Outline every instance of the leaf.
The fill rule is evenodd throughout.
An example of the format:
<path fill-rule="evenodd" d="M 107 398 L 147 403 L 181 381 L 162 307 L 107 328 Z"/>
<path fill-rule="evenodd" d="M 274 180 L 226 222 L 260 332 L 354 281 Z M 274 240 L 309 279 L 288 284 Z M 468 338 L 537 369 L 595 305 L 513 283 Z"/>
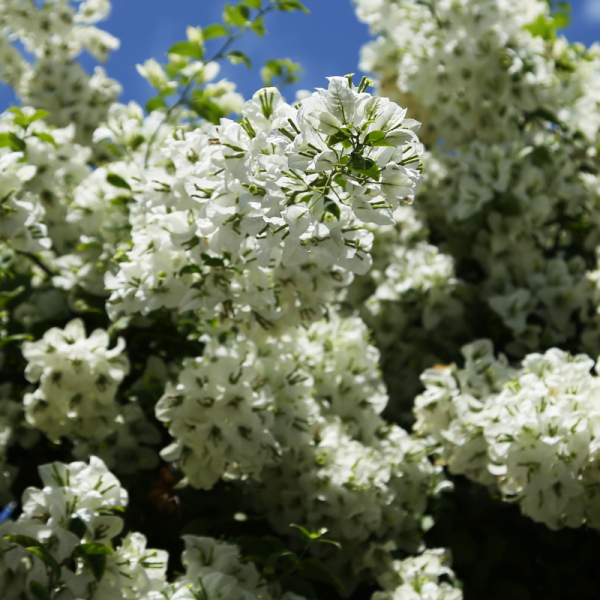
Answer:
<path fill-rule="evenodd" d="M 3 310 L 11 300 L 25 291 L 25 286 L 21 286 L 11 291 L 6 291 L 0 292 L 0 310 Z"/>
<path fill-rule="evenodd" d="M 30 334 L 17 334 L 13 335 L 0 337 L 0 348 L 1 348 L 8 344 L 12 342 L 19 341 L 33 341 L 35 338 Z"/>
<path fill-rule="evenodd" d="M 324 209 L 324 211 L 329 213 L 331 214 L 339 221 L 341 217 L 341 212 L 339 207 L 335 202 L 328 199 L 326 199 Z"/>
<path fill-rule="evenodd" d="M 252 68 L 252 64 L 249 58 L 246 54 L 238 50 L 234 50 L 229 52 L 224 56 L 233 64 L 241 64 L 241 63 L 245 64 L 248 69 Z"/>
<path fill-rule="evenodd" d="M 226 3 L 225 8 L 224 19 L 229 22 L 238 27 L 243 27 L 249 19 L 250 13 L 248 6 L 241 4 L 234 6 L 227 4 Z"/>
<path fill-rule="evenodd" d="M 50 143 L 56 148 L 57 144 L 53 136 L 48 133 L 44 132 L 34 132 L 33 135 L 37 137 L 43 141 Z"/>
<path fill-rule="evenodd" d="M 188 106 L 193 110 L 201 117 L 214 124 L 219 125 L 221 118 L 225 117 L 223 110 L 218 105 L 207 98 L 203 98 L 200 100 L 195 100 L 188 103 Z"/>
<path fill-rule="evenodd" d="M 382 131 L 372 131 L 366 136 L 365 140 L 365 144 L 371 146 L 385 146 L 390 147 L 394 145 L 385 141 L 386 134 Z"/>
<path fill-rule="evenodd" d="M 224 261 L 222 258 L 216 257 L 211 256 L 205 253 L 201 253 L 201 257 L 203 261 L 207 266 L 216 267 L 224 267 Z"/>
<path fill-rule="evenodd" d="M 200 60 L 203 58 L 203 48 L 191 42 L 187 41 L 181 41 L 172 45 L 168 50 L 168 54 L 174 54 L 194 58 Z"/>
<path fill-rule="evenodd" d="M 22 535 L 10 535 L 3 538 L 11 543 L 15 543 L 26 548 L 31 547 L 41 547 L 43 544 L 34 538 L 28 536 Z"/>
<path fill-rule="evenodd" d="M 55 580 L 59 580 L 61 575 L 61 569 L 59 565 L 52 555 L 45 548 L 41 546 L 26 547 L 28 551 L 37 556 L 43 561 L 45 565 L 51 568 L 54 575 Z"/>
<path fill-rule="evenodd" d="M 218 24 L 212 24 L 207 26 L 207 27 L 203 29 L 203 35 L 205 40 L 220 37 L 226 37 L 230 34 L 224 25 Z"/>
<path fill-rule="evenodd" d="M 107 546 L 102 544 L 94 543 L 85 543 L 78 546 L 79 550 L 87 555 L 104 555 L 111 556 L 115 553 Z"/>
<path fill-rule="evenodd" d="M 260 37 L 264 36 L 266 32 L 266 29 L 262 17 L 257 17 L 251 24 L 250 26 L 253 31 Z"/>
<path fill-rule="evenodd" d="M 45 587 L 40 583 L 36 581 L 32 581 L 29 586 L 29 590 L 31 593 L 35 600 L 51 600 L 49 593 Z"/>
<path fill-rule="evenodd" d="M 12 107 L 7 110 L 15 114 L 13 121 L 18 125 L 26 129 L 34 122 L 40 119 L 42 119 L 49 115 L 48 111 L 40 109 L 36 110 L 34 114 L 30 115 L 27 115 L 20 110 L 20 109 L 16 107 Z"/>
<path fill-rule="evenodd" d="M 148 100 L 146 104 L 146 112 L 149 114 L 155 110 L 168 107 L 165 101 L 161 96 L 157 96 Z"/>
<path fill-rule="evenodd" d="M 310 11 L 305 7 L 303 3 L 298 0 L 280 0 L 279 4 L 275 7 L 279 10 L 286 11 L 302 10 L 301 11 L 308 15 L 310 15 Z"/>
<path fill-rule="evenodd" d="M 107 559 L 107 554 L 103 553 L 99 553 L 87 552 L 87 546 L 102 546 L 98 544 L 83 544 L 76 547 L 73 551 L 73 555 L 82 558 L 85 564 L 92 573 L 98 583 L 102 578 L 106 569 Z M 89 549 L 95 551 L 95 548 Z"/>
<path fill-rule="evenodd" d="M 109 173 L 106 178 L 107 182 L 112 185 L 116 187 L 126 189 L 131 191 L 131 188 L 127 181 L 118 175 L 113 173 Z"/>
<path fill-rule="evenodd" d="M 8 147 L 15 151 L 22 151 L 25 149 L 26 145 L 24 141 L 11 132 L 6 133 L 0 133 L 0 148 L 4 147 Z"/>
<path fill-rule="evenodd" d="M 74 534 L 80 539 L 86 534 L 87 528 L 84 522 L 79 518 L 71 518 L 68 527 L 68 531 Z M 115 328 L 121 320 L 126 317 L 122 317 L 110 326 Z M 110 333 L 110 327 L 109 329 L 109 335 Z"/>
<path fill-rule="evenodd" d="M 261 0 L 244 0 L 249 6 L 257 10 L 261 8 Z"/>

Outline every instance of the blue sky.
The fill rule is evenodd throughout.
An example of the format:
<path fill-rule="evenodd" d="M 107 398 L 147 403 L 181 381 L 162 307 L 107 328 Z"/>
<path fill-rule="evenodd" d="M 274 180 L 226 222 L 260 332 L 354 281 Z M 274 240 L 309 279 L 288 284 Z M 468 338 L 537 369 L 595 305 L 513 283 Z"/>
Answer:
<path fill-rule="evenodd" d="M 278 13 L 269 15 L 265 22 L 269 33 L 262 40 L 250 32 L 235 46 L 250 55 L 256 67 L 249 72 L 243 65 L 234 66 L 223 64 L 220 76 L 235 81 L 243 95 L 248 99 L 261 85 L 259 68 L 266 59 L 287 57 L 301 64 L 305 71 L 300 83 L 284 92 L 291 100 L 296 89 L 310 89 L 326 85 L 325 77 L 353 72 L 360 74 L 357 67 L 360 47 L 369 39 L 368 28 L 357 21 L 350 0 L 304 0 L 311 13 L 310 17 L 300 13 Z M 186 25 L 205 25 L 221 21 L 224 0 L 113 0 L 113 10 L 109 19 L 99 25 L 121 40 L 121 48 L 111 56 L 105 67 L 110 75 L 123 84 L 122 101 L 135 100 L 143 104 L 152 94 L 152 89 L 136 71 L 135 65 L 151 57 L 162 61 L 170 45 L 185 38 Z M 573 0 L 573 22 L 565 33 L 570 40 L 583 42 L 588 45 L 600 39 L 600 0 Z M 0 109 L 9 104 L 12 95 L 7 89 L 0 89 Z M 94 63 L 91 59 L 83 59 L 86 68 L 92 68 Z"/>

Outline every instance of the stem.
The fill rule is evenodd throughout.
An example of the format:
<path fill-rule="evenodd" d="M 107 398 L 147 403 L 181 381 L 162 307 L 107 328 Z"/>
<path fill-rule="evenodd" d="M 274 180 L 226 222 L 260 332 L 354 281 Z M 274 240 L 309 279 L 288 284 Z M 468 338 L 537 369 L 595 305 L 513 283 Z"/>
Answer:
<path fill-rule="evenodd" d="M 270 0 L 269 4 L 260 10 L 254 19 L 245 23 L 237 32 L 229 36 L 227 40 L 214 56 L 205 61 L 205 64 L 211 62 L 223 59 L 226 52 L 233 43 L 240 37 L 259 19 L 269 12 L 275 9 L 280 0 Z M 168 120 L 176 109 L 184 104 L 187 96 L 194 83 L 194 77 L 192 77 L 185 86 L 179 98 L 167 111 L 164 117 L 159 125 L 152 134 L 148 142 L 143 166 L 147 169 L 152 146 L 155 141 L 159 131 Z"/>
<path fill-rule="evenodd" d="M 48 275 L 52 277 L 56 275 L 56 273 L 46 265 L 36 256 L 33 253 L 17 250 L 16 253 L 25 256 L 40 268 Z"/>

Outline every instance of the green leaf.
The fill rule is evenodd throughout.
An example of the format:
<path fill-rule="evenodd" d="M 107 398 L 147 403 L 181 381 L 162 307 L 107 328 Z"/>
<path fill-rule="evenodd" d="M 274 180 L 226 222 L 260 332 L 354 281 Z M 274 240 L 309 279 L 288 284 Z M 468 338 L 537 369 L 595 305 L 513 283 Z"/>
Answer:
<path fill-rule="evenodd" d="M 365 144 L 373 147 L 376 146 L 385 146 L 389 147 L 394 145 L 385 141 L 386 134 L 382 131 L 372 131 L 366 136 L 365 140 Z"/>
<path fill-rule="evenodd" d="M 34 538 L 28 536 L 22 535 L 10 535 L 3 538 L 11 543 L 15 543 L 26 548 L 31 547 L 42 547 L 42 543 Z"/>
<path fill-rule="evenodd" d="M 86 552 L 86 546 L 101 546 L 98 544 L 83 544 L 76 547 L 73 551 L 73 555 L 82 558 L 85 564 L 92 573 L 98 583 L 102 578 L 106 569 L 107 559 L 107 554 L 103 553 L 98 553 Z"/>
<path fill-rule="evenodd" d="M 33 115 L 27 115 L 22 112 L 18 107 L 12 107 L 7 110 L 15 114 L 14 123 L 26 129 L 34 122 L 40 119 L 42 119 L 49 115 L 48 111 L 40 109 L 36 110 Z"/>
<path fill-rule="evenodd" d="M 291 11 L 300 10 L 306 14 L 310 16 L 310 11 L 305 7 L 303 3 L 298 0 L 280 0 L 278 5 L 275 7 L 279 10 L 286 11 Z"/>
<path fill-rule="evenodd" d="M 258 10 L 261 8 L 261 0 L 244 0 L 246 3 L 247 4 L 251 7 Z"/>
<path fill-rule="evenodd" d="M 42 132 L 34 132 L 33 135 L 37 137 L 43 141 L 50 143 L 56 148 L 57 144 L 53 136 L 48 133 Z"/>
<path fill-rule="evenodd" d="M 253 31 L 260 37 L 262 37 L 265 35 L 266 31 L 265 25 L 262 17 L 257 17 L 251 24 L 250 26 Z"/>
<path fill-rule="evenodd" d="M 61 569 L 59 565 L 52 555 L 45 548 L 41 546 L 32 546 L 25 548 L 30 552 L 35 555 L 43 561 L 45 565 L 51 568 L 54 575 L 55 580 L 59 580 L 61 575 Z"/>
<path fill-rule="evenodd" d="M 3 310 L 8 304 L 11 300 L 25 291 L 25 286 L 20 286 L 13 290 L 0 292 L 0 310 Z"/>
<path fill-rule="evenodd" d="M 107 546 L 102 544 L 94 543 L 86 543 L 79 545 L 80 551 L 87 555 L 104 555 L 111 556 L 115 553 Z"/>
<path fill-rule="evenodd" d="M 193 58 L 201 60 L 203 57 L 203 48 L 191 42 L 187 41 L 181 41 L 172 45 L 168 50 L 168 54 L 174 54 Z"/>
<path fill-rule="evenodd" d="M 324 209 L 324 211 L 329 213 L 333 215 L 339 221 L 341 217 L 341 212 L 339 206 L 334 202 L 328 199 L 326 199 Z"/>
<path fill-rule="evenodd" d="M 0 348 L 1 348 L 10 343 L 20 341 L 33 341 L 35 338 L 30 334 L 16 334 L 14 335 L 0 337 Z"/>
<path fill-rule="evenodd" d="M 221 118 L 225 117 L 223 110 L 215 103 L 206 98 L 202 98 L 201 100 L 195 100 L 188 103 L 188 106 L 193 110 L 201 117 L 214 124 L 219 125 Z"/>
<path fill-rule="evenodd" d="M 224 267 L 224 261 L 222 258 L 216 257 L 211 256 L 205 253 L 201 253 L 201 257 L 205 265 L 213 267 Z"/>
<path fill-rule="evenodd" d="M 248 6 L 241 4 L 234 6 L 227 4 L 226 3 L 224 17 L 225 21 L 230 23 L 238 27 L 243 27 L 249 19 L 250 13 Z"/>
<path fill-rule="evenodd" d="M 146 104 L 146 112 L 149 114 L 155 110 L 168 107 L 165 101 L 161 96 L 157 96 L 148 100 Z"/>
<path fill-rule="evenodd" d="M 238 50 L 234 50 L 229 52 L 224 56 L 233 64 L 245 64 L 248 69 L 252 68 L 252 64 L 249 58 L 246 54 Z"/>
<path fill-rule="evenodd" d="M 6 133 L 0 133 L 0 148 L 4 147 L 8 147 L 15 151 L 22 151 L 25 149 L 26 145 L 24 141 L 11 132 Z"/>
<path fill-rule="evenodd" d="M 203 29 L 203 35 L 205 40 L 220 37 L 226 37 L 230 34 L 224 25 L 218 24 L 212 24 Z"/>
<path fill-rule="evenodd" d="M 75 534 L 79 539 L 83 538 L 87 530 L 85 523 L 79 518 L 71 518 L 69 522 L 68 529 L 71 533 Z M 113 328 L 121 319 L 111 325 Z"/>
<path fill-rule="evenodd" d="M 126 189 L 131 191 L 131 188 L 127 181 L 118 175 L 113 173 L 109 173 L 106 178 L 107 182 L 112 185 L 116 187 Z"/>
<path fill-rule="evenodd" d="M 51 596 L 45 587 L 40 583 L 36 581 L 32 581 L 29 586 L 29 590 L 34 598 L 37 600 L 51 600 Z"/>

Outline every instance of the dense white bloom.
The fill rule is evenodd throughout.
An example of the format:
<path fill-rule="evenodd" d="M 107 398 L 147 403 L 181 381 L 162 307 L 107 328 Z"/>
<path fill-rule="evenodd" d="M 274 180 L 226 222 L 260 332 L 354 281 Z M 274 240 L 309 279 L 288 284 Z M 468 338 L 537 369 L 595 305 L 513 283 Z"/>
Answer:
<path fill-rule="evenodd" d="M 165 577 L 167 553 L 159 550 L 146 549 L 146 539 L 140 533 L 131 533 L 126 536 L 121 546 L 113 550 L 111 541 L 122 531 L 123 521 L 117 514 L 127 505 L 128 495 L 101 460 L 91 457 L 89 465 L 77 462 L 69 464 L 55 463 L 38 467 L 44 488 L 28 488 L 23 497 L 23 512 L 16 521 L 8 521 L 0 526 L 2 556 L 0 560 L 0 583 L 4 584 L 3 592 L 11 600 L 21 598 L 19 594 L 33 582 L 57 592 L 87 600 L 112 599 L 141 600 L 154 591 L 159 592 L 165 589 Z M 49 575 L 46 565 L 52 565 L 53 576 Z"/>
<path fill-rule="evenodd" d="M 598 499 L 598 397 L 600 386 L 597 378 L 590 373 L 595 363 L 585 355 L 572 356 L 558 349 L 552 349 L 543 354 L 529 354 L 518 369 L 511 369 L 504 358 L 494 359 L 490 342 L 482 341 L 464 348 L 466 367 L 454 374 L 450 368 L 429 371 L 423 376 L 428 390 L 416 400 L 417 431 L 434 438 L 444 459 L 454 473 L 463 473 L 479 482 L 497 485 L 505 499 L 518 502 L 524 514 L 555 529 L 567 525 L 575 528 L 585 521 L 597 528 L 600 513 Z"/>
<path fill-rule="evenodd" d="M 285 103 L 275 88 L 263 89 L 244 105 L 242 124 L 223 119 L 219 127 L 200 128 L 167 141 L 162 155 L 176 166 L 174 174 L 159 167 L 144 174 L 144 191 L 131 212 L 133 249 L 124 256 L 117 276 L 107 276 L 107 286 L 113 290 L 109 306 L 110 314 L 137 311 L 147 313 L 161 307 L 201 311 L 207 319 L 221 313 L 240 319 L 256 319 L 263 325 L 286 316 L 288 324 L 320 316 L 332 289 L 355 273 L 364 273 L 369 269 L 372 234 L 361 226 L 367 222 L 392 222 L 392 212 L 400 200 L 411 201 L 418 183 L 422 149 L 413 131 L 415 123 L 404 118 L 405 112 L 394 104 L 359 91 L 344 78 L 331 78 L 328 90 L 318 91 L 295 108 Z"/>
<path fill-rule="evenodd" d="M 33 393 L 26 394 L 24 401 L 28 422 L 45 433 L 52 441 L 58 441 L 61 436 L 69 436 L 75 439 L 103 439 L 113 431 L 118 409 L 115 399 L 117 387 L 129 370 L 129 363 L 123 352 L 125 345 L 124 340 L 119 339 L 115 348 L 109 349 L 109 336 L 105 331 L 98 329 L 87 338 L 83 322 L 78 318 L 65 325 L 64 331 L 54 327 L 45 333 L 42 340 L 23 343 L 23 354 L 27 361 L 26 377 L 33 383 L 39 382 L 41 386 Z"/>

